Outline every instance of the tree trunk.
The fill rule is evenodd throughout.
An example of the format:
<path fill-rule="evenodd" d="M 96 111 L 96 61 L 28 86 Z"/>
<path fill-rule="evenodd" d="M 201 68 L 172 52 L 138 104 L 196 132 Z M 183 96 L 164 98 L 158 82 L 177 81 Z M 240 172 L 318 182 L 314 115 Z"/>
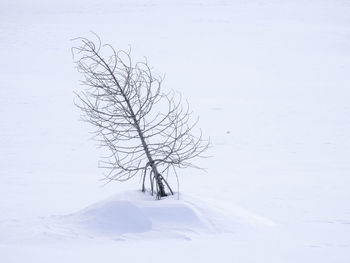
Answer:
<path fill-rule="evenodd" d="M 97 57 L 103 62 L 113 79 L 115 83 L 119 89 L 126 102 L 135 126 L 137 130 L 139 136 L 144 150 L 154 173 L 154 174 L 158 188 L 157 191 L 157 197 L 160 198 L 166 196 L 167 196 L 164 185 L 162 181 L 162 177 L 159 173 L 150 153 L 148 146 L 145 140 L 144 135 L 140 128 L 139 122 L 138 122 L 132 106 L 131 106 L 129 98 L 126 95 L 119 83 L 113 72 L 107 63 L 101 58 L 97 52 L 94 52 Z"/>
<path fill-rule="evenodd" d="M 151 155 L 143 133 L 140 128 L 140 126 L 138 122 L 130 102 L 125 94 L 120 87 L 121 91 L 129 109 L 136 129 L 138 133 L 140 139 L 144 150 L 149 162 L 155 177 L 157 186 L 157 197 L 160 198 L 166 196 L 167 196 L 164 185 L 162 181 L 162 177 L 159 173 Z"/>
<path fill-rule="evenodd" d="M 158 187 L 157 188 L 157 196 L 160 197 L 158 198 L 163 197 L 168 195 L 166 194 L 164 185 L 162 181 L 162 178 L 159 173 L 156 166 L 153 164 L 151 164 L 151 165 L 153 172 L 155 175 L 156 182 Z"/>

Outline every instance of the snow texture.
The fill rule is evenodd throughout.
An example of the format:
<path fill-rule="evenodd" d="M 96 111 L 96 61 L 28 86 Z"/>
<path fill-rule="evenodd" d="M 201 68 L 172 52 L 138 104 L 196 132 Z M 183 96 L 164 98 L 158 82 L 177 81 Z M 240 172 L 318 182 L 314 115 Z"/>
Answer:
<path fill-rule="evenodd" d="M 227 1 L 223 0 L 133 0 L 19 1 L 1 0 L 0 8 L 0 263 L 19 262 L 151 262 L 163 260 L 167 262 L 287 262 L 350 263 L 350 104 L 350 15 L 350 2 L 339 0 L 282 1 L 278 0 Z M 211 137 L 210 159 L 197 160 L 196 164 L 207 168 L 207 172 L 192 170 L 180 170 L 180 194 L 157 201 L 154 197 L 139 192 L 140 177 L 124 183 L 112 183 L 104 186 L 101 180 L 103 171 L 97 168 L 97 161 L 104 152 L 90 139 L 91 126 L 79 121 L 80 111 L 73 105 L 74 90 L 79 90 L 79 75 L 73 65 L 70 49 L 74 43 L 70 39 L 80 36 L 92 37 L 88 30 L 96 31 L 103 40 L 118 49 L 127 49 L 132 45 L 132 56 L 136 61 L 146 56 L 157 74 L 166 75 L 162 88 L 178 90 L 188 100 L 195 114 L 200 116 L 199 124 L 205 135 Z M 170 182 L 178 192 L 176 179 L 170 175 Z"/>

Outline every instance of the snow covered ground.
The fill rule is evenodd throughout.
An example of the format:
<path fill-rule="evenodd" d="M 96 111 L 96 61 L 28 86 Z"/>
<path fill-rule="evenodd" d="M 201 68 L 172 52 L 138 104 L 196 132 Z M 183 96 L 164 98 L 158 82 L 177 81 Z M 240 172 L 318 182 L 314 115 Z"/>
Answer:
<path fill-rule="evenodd" d="M 350 88 L 350 2 L 338 0 L 300 1 L 260 0 L 245 1 L 205 0 L 136 0 L 18 1 L 2 0 L 0 7 L 0 262 L 153 262 L 159 260 L 170 262 L 350 262 Z M 101 152 L 89 138 L 90 126 L 79 121 L 79 112 L 73 105 L 73 90 L 77 90 L 80 77 L 72 64 L 70 39 L 79 36 L 91 36 L 88 30 L 93 30 L 115 47 L 125 49 L 131 44 L 135 60 L 145 56 L 158 72 L 167 75 L 162 87 L 180 91 L 200 118 L 200 126 L 214 143 L 210 153 L 213 158 L 197 162 L 208 171 L 185 170 L 180 173 L 180 201 L 176 197 L 157 201 L 136 191 L 140 188 L 139 179 L 124 183 L 112 183 L 103 187 L 101 172 L 96 166 Z"/>

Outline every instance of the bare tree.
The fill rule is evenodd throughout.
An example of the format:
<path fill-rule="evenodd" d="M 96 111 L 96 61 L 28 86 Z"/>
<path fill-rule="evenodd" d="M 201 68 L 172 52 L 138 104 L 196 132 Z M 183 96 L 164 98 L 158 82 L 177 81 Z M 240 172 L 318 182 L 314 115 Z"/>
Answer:
<path fill-rule="evenodd" d="M 145 185 L 146 177 L 149 177 L 151 192 L 156 194 L 159 199 L 167 194 L 166 187 L 173 195 L 173 191 L 167 180 L 170 169 L 176 174 L 176 168 L 197 167 L 190 162 L 196 157 L 203 157 L 202 153 L 208 148 L 209 140 L 203 139 L 200 131 L 196 137 L 192 132 L 198 120 L 190 121 L 191 114 L 187 102 L 184 107 L 181 102 L 181 96 L 173 91 L 166 93 L 161 92 L 162 78 L 154 75 L 147 61 L 133 63 L 130 56 L 130 51 L 115 50 L 110 44 L 102 44 L 100 39 L 96 34 L 97 42 L 84 38 L 77 38 L 79 45 L 72 48 L 73 57 L 78 69 L 84 76 L 82 83 L 86 88 L 77 94 L 79 101 L 76 105 L 83 111 L 83 120 L 89 122 L 96 128 L 94 132 L 100 145 L 109 149 L 110 155 L 104 158 L 100 166 L 107 169 L 106 180 L 125 181 L 137 175 L 142 175 L 142 191 L 146 190 Z"/>

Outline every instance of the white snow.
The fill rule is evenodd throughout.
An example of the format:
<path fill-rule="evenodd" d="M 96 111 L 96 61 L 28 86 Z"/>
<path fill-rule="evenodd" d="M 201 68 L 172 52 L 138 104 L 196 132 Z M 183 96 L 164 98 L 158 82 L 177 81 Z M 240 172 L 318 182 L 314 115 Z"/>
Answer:
<path fill-rule="evenodd" d="M 195 207 L 187 201 L 174 199 L 173 195 L 160 201 L 155 201 L 154 197 L 148 196 L 141 192 L 128 191 L 92 205 L 78 212 L 62 216 L 51 217 L 53 225 L 58 224 L 62 227 L 71 228 L 71 232 L 81 231 L 81 234 L 91 235 L 97 237 L 109 237 L 118 238 L 131 237 L 127 234 L 138 234 L 142 233 L 151 237 L 176 235 L 182 232 L 185 239 L 186 233 L 205 232 L 214 232 L 212 224 L 206 214 L 200 213 L 201 210 L 208 214 L 208 208 L 204 207 L 200 208 Z"/>
<path fill-rule="evenodd" d="M 18 1 L 2 0 L 0 7 L 0 262 L 153 262 L 159 260 L 170 262 L 350 262 L 350 161 L 350 59 L 350 5 L 348 1 L 334 0 L 287 1 L 273 0 L 232 1 L 206 0 L 136 0 Z M 96 167 L 101 152 L 90 139 L 91 126 L 79 121 L 79 110 L 73 106 L 73 90 L 79 90 L 79 76 L 73 65 L 70 51 L 72 38 L 79 36 L 93 37 L 88 30 L 96 31 L 103 40 L 118 48 L 127 49 L 130 43 L 134 59 L 146 57 L 156 71 L 166 76 L 162 87 L 180 91 L 200 118 L 200 127 L 213 141 L 212 158 L 198 161 L 208 171 L 184 170 L 180 172 L 180 198 L 176 195 L 160 201 L 139 192 L 139 178 L 123 183 L 112 183 L 103 187 L 101 170 Z M 171 183 L 177 186 L 175 178 Z"/>

